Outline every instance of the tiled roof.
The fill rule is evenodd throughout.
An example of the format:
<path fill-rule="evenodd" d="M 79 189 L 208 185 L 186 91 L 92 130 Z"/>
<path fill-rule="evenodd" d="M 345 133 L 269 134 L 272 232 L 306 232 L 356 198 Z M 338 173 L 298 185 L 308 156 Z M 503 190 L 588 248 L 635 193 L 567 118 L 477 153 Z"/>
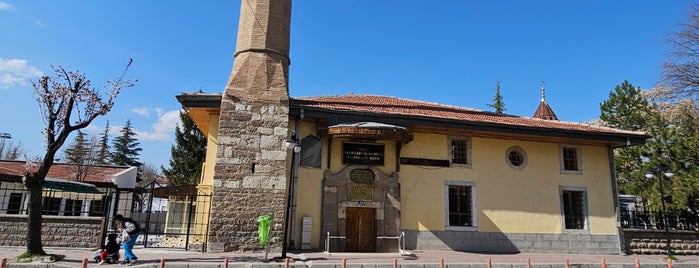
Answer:
<path fill-rule="evenodd" d="M 90 166 L 89 173 L 82 182 L 93 183 L 112 183 L 111 179 L 113 175 L 130 168 L 126 166 Z M 48 178 L 62 179 L 72 181 L 76 181 L 74 165 L 62 163 L 54 163 L 51 167 L 47 175 Z M 15 177 L 22 177 L 25 172 L 25 161 L 4 160 L 0 160 L 0 176 Z"/>
<path fill-rule="evenodd" d="M 558 120 L 558 118 L 552 109 L 545 100 L 542 100 L 536 110 L 533 116 L 531 117 L 535 118 L 547 120 Z"/>
<path fill-rule="evenodd" d="M 292 97 L 292 103 L 299 106 L 313 108 L 382 114 L 413 116 L 469 122 L 533 128 L 614 134 L 645 135 L 641 132 L 621 130 L 612 128 L 581 123 L 547 120 L 535 118 L 501 114 L 474 109 L 392 97 L 373 95 L 340 95 L 336 96 Z"/>

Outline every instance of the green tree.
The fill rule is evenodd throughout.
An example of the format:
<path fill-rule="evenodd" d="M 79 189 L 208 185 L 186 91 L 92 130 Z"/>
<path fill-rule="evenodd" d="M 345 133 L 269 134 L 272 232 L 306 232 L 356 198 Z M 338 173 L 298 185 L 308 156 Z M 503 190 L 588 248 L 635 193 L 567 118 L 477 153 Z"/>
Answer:
<path fill-rule="evenodd" d="M 500 81 L 496 81 L 496 92 L 492 104 L 488 104 L 489 107 L 494 108 L 494 112 L 498 114 L 502 114 L 506 110 L 503 98 L 500 93 L 501 86 L 500 85 Z"/>
<path fill-rule="evenodd" d="M 161 167 L 163 173 L 171 185 L 183 185 L 194 184 L 201 175 L 202 167 L 206 153 L 206 138 L 193 121 L 187 114 L 180 111 L 181 129 L 179 124 L 175 129 L 176 146 L 171 146 L 171 158 L 169 162 L 170 167 L 168 169 Z"/>
<path fill-rule="evenodd" d="M 43 157 L 36 161 L 27 161 L 25 174 L 23 182 L 29 193 L 27 222 L 28 224 L 26 245 L 28 254 L 35 255 L 45 255 L 41 239 L 42 229 L 42 202 L 43 188 L 46 176 L 54 161 L 56 154 L 66 141 L 71 133 L 89 126 L 96 117 L 107 114 L 114 104 L 114 100 L 122 88 L 133 86 L 133 81 L 123 79 L 133 60 L 129 60 L 123 74 L 114 81 L 110 81 L 108 86 L 102 92 L 93 88 L 90 81 L 81 73 L 74 71 L 68 71 L 61 67 L 53 67 L 53 76 L 42 76 L 33 86 L 40 108 L 41 116 L 45 125 L 43 132 L 45 140 L 46 151 Z"/>
<path fill-rule="evenodd" d="M 648 208 L 658 210 L 660 206 L 660 196 L 658 183 L 663 183 L 664 197 L 669 209 L 677 209 L 696 208 L 697 187 L 689 187 L 697 184 L 696 180 L 697 168 L 699 161 L 696 116 L 696 108 L 692 102 L 685 102 L 692 105 L 663 104 L 653 103 L 646 97 L 647 93 L 631 85 L 627 80 L 620 85 L 616 86 L 609 98 L 601 104 L 601 119 L 606 126 L 622 129 L 645 132 L 650 138 L 644 144 L 636 146 L 616 149 L 614 153 L 616 170 L 620 193 L 631 194 L 643 197 Z M 672 178 L 663 177 L 661 173 L 667 170 L 673 170 L 676 176 Z M 656 178 L 649 179 L 644 176 L 647 171 L 655 173 Z"/>
<path fill-rule="evenodd" d="M 105 128 L 100 134 L 98 143 L 96 144 L 97 148 L 95 163 L 99 165 L 104 165 L 109 163 L 109 159 L 111 154 L 110 152 L 109 139 L 109 122 L 107 120 Z"/>
<path fill-rule="evenodd" d="M 112 146 L 114 148 L 110 158 L 110 162 L 115 165 L 132 166 L 140 166 L 143 164 L 137 160 L 139 160 L 138 156 L 142 150 L 140 147 L 140 142 L 135 138 L 136 134 L 133 130 L 130 118 L 120 131 L 120 136 L 114 138 Z"/>
<path fill-rule="evenodd" d="M 64 157 L 66 162 L 72 164 L 70 167 L 74 174 L 77 181 L 83 181 L 88 176 L 90 168 L 95 165 L 96 155 L 94 139 L 89 138 L 86 134 L 79 130 L 73 141 L 68 146 L 64 152 Z"/>

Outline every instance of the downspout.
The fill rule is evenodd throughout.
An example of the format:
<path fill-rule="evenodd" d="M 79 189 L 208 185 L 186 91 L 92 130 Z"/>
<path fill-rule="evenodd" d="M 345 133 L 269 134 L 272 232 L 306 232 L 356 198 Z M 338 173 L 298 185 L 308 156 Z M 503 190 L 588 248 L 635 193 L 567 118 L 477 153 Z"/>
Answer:
<path fill-rule="evenodd" d="M 293 182 L 292 185 L 293 186 L 291 216 L 290 221 L 290 244 L 295 248 L 300 248 L 300 243 L 298 246 L 295 242 L 296 218 L 296 213 L 298 190 L 298 172 L 300 164 L 300 153 L 294 153 L 293 155 L 295 159 L 292 162 L 292 164 L 296 165 L 296 168 L 292 168 L 293 172 L 292 177 Z M 299 125 L 300 119 L 304 119 L 304 109 L 300 109 L 299 117 L 296 117 L 294 121 L 294 130 L 296 134 L 298 146 L 300 146 L 300 142 L 298 134 L 299 132 Z M 302 151 L 305 148 L 301 148 Z"/>
<path fill-rule="evenodd" d="M 614 211 L 615 223 L 617 228 L 618 242 L 619 245 L 618 250 L 621 255 L 625 254 L 625 250 L 624 237 L 623 230 L 620 224 L 619 208 L 618 195 L 617 181 L 616 177 L 614 155 L 614 147 L 608 146 L 608 157 L 610 173 L 610 180 L 612 192 Z"/>

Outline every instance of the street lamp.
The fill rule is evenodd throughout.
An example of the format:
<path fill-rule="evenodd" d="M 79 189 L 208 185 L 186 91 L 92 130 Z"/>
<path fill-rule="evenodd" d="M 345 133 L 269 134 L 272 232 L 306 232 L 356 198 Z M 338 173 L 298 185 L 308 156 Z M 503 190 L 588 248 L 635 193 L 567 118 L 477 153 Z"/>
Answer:
<path fill-rule="evenodd" d="M 649 179 L 658 178 L 660 198 L 661 202 L 661 214 L 663 223 L 665 228 L 666 238 L 667 257 L 672 259 L 672 252 L 670 243 L 669 222 L 666 215 L 666 207 L 665 203 L 662 182 L 662 175 L 657 176 L 650 170 L 646 172 L 645 177 Z M 671 170 L 667 170 L 663 175 L 668 178 L 673 178 L 675 174 Z"/>
<path fill-rule="evenodd" d="M 284 225 L 284 229 L 282 247 L 282 254 L 281 259 L 287 259 L 287 238 L 289 230 L 289 226 L 291 205 L 294 183 L 294 177 L 296 166 L 296 154 L 301 151 L 301 147 L 298 142 L 295 132 L 292 132 L 291 138 L 284 141 L 284 146 L 288 149 L 292 149 L 290 176 L 289 183 L 287 191 L 287 199 L 285 216 Z"/>

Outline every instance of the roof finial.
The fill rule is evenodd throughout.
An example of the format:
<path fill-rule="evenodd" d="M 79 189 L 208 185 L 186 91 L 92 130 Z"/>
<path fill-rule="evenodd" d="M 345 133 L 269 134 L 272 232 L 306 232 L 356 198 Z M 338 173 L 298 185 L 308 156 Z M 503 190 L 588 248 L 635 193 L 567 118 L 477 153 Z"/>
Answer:
<path fill-rule="evenodd" d="M 547 82 L 543 81 L 541 83 L 541 94 L 542 98 L 541 101 L 544 102 L 545 102 L 545 89 L 546 83 Z"/>

